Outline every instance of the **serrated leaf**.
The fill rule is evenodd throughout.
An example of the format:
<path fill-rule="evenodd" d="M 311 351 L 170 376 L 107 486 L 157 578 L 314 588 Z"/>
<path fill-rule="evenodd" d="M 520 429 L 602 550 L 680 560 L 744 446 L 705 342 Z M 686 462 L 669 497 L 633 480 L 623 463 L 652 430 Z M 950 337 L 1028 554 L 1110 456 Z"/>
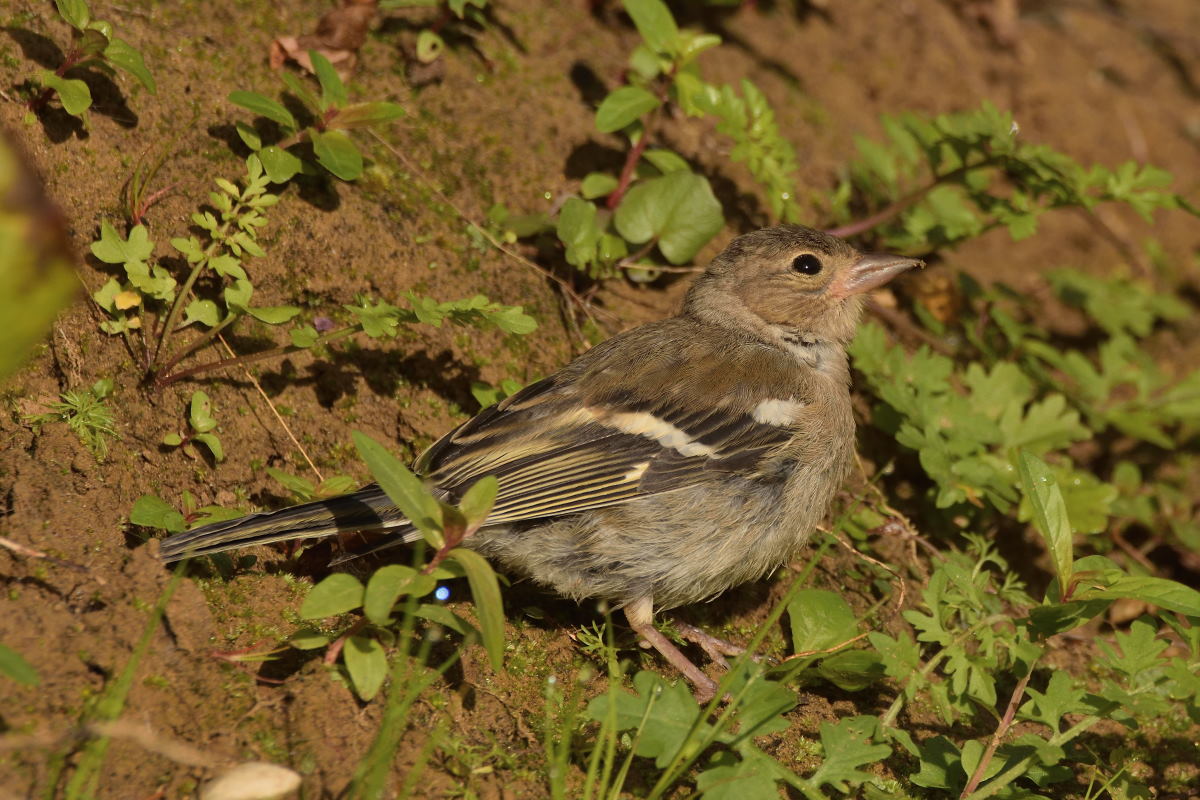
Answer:
<path fill-rule="evenodd" d="M 349 638 L 343 648 L 342 655 L 348 673 L 357 695 L 364 701 L 372 699 L 382 686 L 388 671 L 387 657 L 382 645 L 373 637 L 358 635 Z"/>
<path fill-rule="evenodd" d="M 138 225 L 131 229 L 128 240 L 122 238 L 108 221 L 102 221 L 100 240 L 91 243 L 90 250 L 97 258 L 106 263 L 113 264 L 124 264 L 132 262 L 144 262 L 151 256 L 154 246 L 144 225 Z"/>
<path fill-rule="evenodd" d="M 198 299 L 190 302 L 185 308 L 185 318 L 183 324 L 187 325 L 197 322 L 214 328 L 220 320 L 220 312 L 216 303 L 206 299 Z"/>
<path fill-rule="evenodd" d="M 822 723 L 820 727 L 820 737 L 825 759 L 809 780 L 818 786 L 826 784 L 843 793 L 848 792 L 851 785 L 857 785 L 874 778 L 871 774 L 858 769 L 858 767 L 884 759 L 891 754 L 891 747 L 881 744 L 871 744 L 863 734 L 864 718 L 853 717 L 840 720 L 837 724 Z"/>
<path fill-rule="evenodd" d="M 362 606 L 365 592 L 363 585 L 356 577 L 343 573 L 335 573 L 328 576 L 310 590 L 299 611 L 300 619 L 317 619 L 335 616 L 342 614 Z"/>
<path fill-rule="evenodd" d="M 601 695 L 593 699 L 587 706 L 587 714 L 590 719 L 604 723 L 608 717 L 610 703 L 615 703 L 617 730 L 637 729 L 645 723 L 633 749 L 637 755 L 654 758 L 659 769 L 665 767 L 682 745 L 696 724 L 698 737 L 704 737 L 712 727 L 706 722 L 697 723 L 701 710 L 683 680 L 669 685 L 656 673 L 644 669 L 633 678 L 635 696 L 623 691 Z"/>

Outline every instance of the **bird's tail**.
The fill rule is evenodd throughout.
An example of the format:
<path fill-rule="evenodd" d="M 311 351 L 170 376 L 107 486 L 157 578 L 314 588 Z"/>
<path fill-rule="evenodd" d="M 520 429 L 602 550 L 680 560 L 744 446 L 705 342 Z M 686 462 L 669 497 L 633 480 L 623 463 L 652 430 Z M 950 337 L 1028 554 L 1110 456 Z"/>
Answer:
<path fill-rule="evenodd" d="M 298 539 L 330 536 L 341 532 L 394 530 L 398 533 L 407 533 L 412 526 L 378 485 L 373 484 L 354 493 L 269 512 L 251 514 L 237 519 L 214 523 L 173 535 L 161 542 L 160 557 L 167 563 L 195 556 L 207 555 L 237 548 Z"/>

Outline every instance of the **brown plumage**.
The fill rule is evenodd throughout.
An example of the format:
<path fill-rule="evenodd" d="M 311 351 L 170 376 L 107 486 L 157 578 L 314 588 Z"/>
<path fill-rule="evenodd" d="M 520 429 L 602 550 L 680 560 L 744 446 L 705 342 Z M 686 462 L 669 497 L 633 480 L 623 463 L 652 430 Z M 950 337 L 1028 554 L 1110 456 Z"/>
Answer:
<path fill-rule="evenodd" d="M 692 286 L 679 316 L 633 329 L 596 347 L 557 372 L 484 411 L 435 443 L 414 466 L 451 503 L 483 475 L 496 475 L 501 489 L 486 525 L 465 543 L 504 567 L 575 599 L 603 598 L 624 609 L 632 627 L 696 684 L 699 696 L 711 696 L 716 685 L 652 626 L 653 611 L 709 599 L 736 585 L 760 578 L 791 558 L 825 514 L 853 459 L 854 433 L 845 349 L 858 323 L 861 294 L 920 262 L 891 256 L 863 255 L 842 241 L 805 227 L 780 227 L 739 236 Z M 396 531 L 392 542 L 417 538 L 410 525 L 376 486 L 352 495 L 196 529 L 167 539 L 161 549 L 167 561 L 241 546 L 359 529 Z"/>

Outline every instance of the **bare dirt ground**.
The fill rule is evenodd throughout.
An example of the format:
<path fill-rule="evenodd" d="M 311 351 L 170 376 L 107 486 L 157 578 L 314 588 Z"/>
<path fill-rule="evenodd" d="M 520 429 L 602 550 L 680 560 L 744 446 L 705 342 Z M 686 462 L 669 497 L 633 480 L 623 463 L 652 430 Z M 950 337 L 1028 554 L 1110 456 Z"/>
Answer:
<path fill-rule="evenodd" d="M 389 13 L 364 47 L 352 87 L 365 98 L 395 100 L 410 113 L 384 136 L 405 159 L 364 138 L 376 165 L 357 186 L 325 180 L 289 187 L 271 217 L 254 280 L 264 303 L 298 302 L 314 309 L 349 303 L 359 292 L 396 300 L 411 288 L 445 300 L 481 292 L 500 302 L 525 305 L 542 326 L 523 341 L 425 325 L 391 343 L 364 342 L 325 358 L 302 354 L 251 370 L 322 473 L 366 478 L 348 443 L 355 428 L 412 454 L 476 409 L 471 381 L 528 380 L 554 370 L 583 345 L 564 322 L 554 287 L 533 269 L 471 239 L 466 222 L 440 195 L 476 221 L 497 201 L 516 211 L 546 210 L 593 169 L 620 165 L 624 143 L 593 130 L 594 102 L 618 82 L 637 34 L 611 3 L 497 0 L 495 28 L 444 54 L 441 80 L 418 89 L 407 83 L 401 49 L 411 45 L 421 14 Z M 47 758 L 88 702 L 125 662 L 168 575 L 125 525 L 132 502 L 144 493 L 249 508 L 278 507 L 288 500 L 264 466 L 306 473 L 305 460 L 241 370 L 147 395 L 122 340 L 99 332 L 97 313 L 82 298 L 62 315 L 46 345 L 4 388 L 0 425 L 0 534 L 83 567 L 81 571 L 0 551 L 0 640 L 24 655 L 43 677 L 37 689 L 0 683 L 0 729 L 43 744 L 0 754 L 0 796 L 25 797 L 42 792 Z M 679 3 L 681 20 L 718 32 L 726 42 L 703 63 L 713 82 L 750 78 L 767 93 L 799 155 L 802 192 L 827 192 L 859 134 L 878 135 L 881 112 L 966 110 L 987 99 L 1014 112 L 1024 137 L 1053 146 L 1086 163 L 1143 160 L 1173 171 L 1176 191 L 1195 197 L 1200 173 L 1200 4 L 1186 0 L 1028 2 L 1011 28 L 981 19 L 993 2 L 886 1 L 827 4 L 758 3 L 701 13 Z M 119 219 L 119 192 L 139 155 L 176 141 L 158 183 L 175 187 L 149 214 L 150 233 L 163 243 L 182 232 L 217 177 L 235 177 L 241 169 L 232 123 L 248 115 L 224 100 L 236 88 L 276 95 L 281 85 L 264 62 L 273 37 L 305 29 L 327 8 L 324 2 L 96 2 L 92 10 L 143 51 L 160 87 L 153 97 L 124 79 L 98 79 L 89 129 L 53 112 L 28 125 L 20 102 L 0 102 L 0 124 L 22 142 L 66 216 L 77 250 L 85 254 L 103 219 Z M 220 653 L 267 650 L 292 633 L 304 583 L 326 572 L 318 556 L 291 562 L 279 551 L 262 549 L 256 566 L 227 580 L 185 581 L 137 676 L 124 716 L 220 757 L 285 762 L 305 774 L 305 797 L 334 797 L 378 728 L 380 706 L 358 702 L 311 652 L 264 664 L 231 662 Z M 566 635 L 595 614 L 517 584 L 507 595 L 508 670 L 494 675 L 476 648 L 418 709 L 396 763 L 399 775 L 421 750 L 423 723 L 443 713 L 453 716 L 451 743 L 427 771 L 423 797 L 540 797 L 542 682 L 548 674 L 572 674 L 586 658 Z M 944 255 L 944 266 L 1031 289 L 1043 269 L 1067 265 L 1107 271 L 1121 258 L 1082 218 L 1067 214 L 1046 217 L 1042 235 L 1015 245 L 1000 231 Z M 19 411 L 106 376 L 117 381 L 113 407 L 121 439 L 101 464 L 60 424 L 32 431 Z M 722 155 L 729 143 L 704 126 L 679 124 L 666 129 L 667 144 L 703 165 L 728 211 L 727 231 L 702 254 L 702 262 L 732 235 L 767 222 L 748 175 Z M 55 61 L 68 32 L 48 2 L 10 0 L 0 13 L 0 89 Z M 105 765 L 103 797 L 186 797 L 201 775 L 129 741 L 115 740 Z M 600 320 L 608 334 L 670 313 L 687 282 L 679 280 L 647 288 L 614 281 L 599 291 Z M 188 396 L 200 386 L 213 397 L 228 458 L 218 465 L 158 445 L 181 422 Z M 766 581 L 693 612 L 691 617 L 742 631 L 762 617 L 779 583 Z M 792 715 L 804 731 L 833 715 L 887 704 L 884 699 L 812 688 Z M 1194 218 L 1169 213 L 1152 230 L 1172 255 L 1189 260 L 1200 242 Z M 1105 221 L 1133 244 L 1152 232 L 1143 222 L 1115 211 Z M 108 278 L 103 265 L 89 258 L 78 272 L 89 293 Z M 830 557 L 819 570 L 818 584 L 841 587 L 839 557 Z M 261 346 L 234 336 L 235 349 Z"/>

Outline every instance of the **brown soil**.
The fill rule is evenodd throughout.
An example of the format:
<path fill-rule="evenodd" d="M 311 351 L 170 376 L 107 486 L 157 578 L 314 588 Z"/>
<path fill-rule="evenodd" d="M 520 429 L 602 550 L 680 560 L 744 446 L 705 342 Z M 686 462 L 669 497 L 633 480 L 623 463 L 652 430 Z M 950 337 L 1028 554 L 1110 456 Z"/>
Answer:
<path fill-rule="evenodd" d="M 496 201 L 515 211 L 546 210 L 591 170 L 619 166 L 623 142 L 593 131 L 595 95 L 617 84 L 637 35 L 610 3 L 497 1 L 499 26 L 442 56 L 442 79 L 418 90 L 407 85 L 401 48 L 410 48 L 421 15 L 393 13 L 364 46 L 353 88 L 363 98 L 396 100 L 410 115 L 384 135 L 405 160 L 364 136 L 376 165 L 358 185 L 318 181 L 290 187 L 270 214 L 265 257 L 253 266 L 260 301 L 335 309 L 361 292 L 396 300 L 411 288 L 444 300 L 481 292 L 498 301 L 525 305 L 542 326 L 524 341 L 423 325 L 395 342 L 365 342 L 324 359 L 303 354 L 251 370 L 322 473 L 366 477 L 348 445 L 353 429 L 416 451 L 477 407 L 468 390 L 473 380 L 530 379 L 562 365 L 582 344 L 564 324 L 554 287 L 529 266 L 473 243 L 463 218 L 439 198 L 442 193 L 475 221 Z M 241 370 L 146 396 L 122 340 L 98 332 L 96 312 L 81 300 L 62 315 L 44 349 L 3 388 L 8 412 L 0 422 L 0 533 L 84 569 L 0 552 L 0 641 L 25 655 L 43 678 L 35 690 L 0 682 L 0 733 L 28 735 L 27 747 L 0 754 L 0 797 L 33 796 L 44 790 L 48 755 L 61 746 L 87 703 L 123 666 L 168 575 L 124 526 L 130 507 L 142 493 L 243 507 L 278 507 L 288 501 L 264 465 L 308 475 L 304 459 Z M 702 62 L 714 83 L 749 77 L 767 93 L 799 154 L 801 191 L 815 195 L 830 189 L 858 134 L 877 135 L 880 113 L 969 109 L 985 98 L 1016 113 L 1024 138 L 1054 146 L 1087 163 L 1144 160 L 1172 170 L 1176 190 L 1194 197 L 1200 181 L 1200 4 L 1186 0 L 1147 0 L 1138 3 L 1028 2 L 1009 47 L 975 14 L 993 2 L 881 1 L 850 3 L 755 3 L 694 18 L 727 41 Z M 280 84 L 264 63 L 273 37 L 307 30 L 327 8 L 326 2 L 118 4 L 97 0 L 93 13 L 141 49 L 160 86 L 152 97 L 124 77 L 94 79 L 90 129 L 55 111 L 25 125 L 20 102 L 0 103 L 0 124 L 21 140 L 68 219 L 78 251 L 85 254 L 103 219 L 119 220 L 119 191 L 138 158 L 177 137 L 156 185 L 175 187 L 148 215 L 161 255 L 218 178 L 241 173 L 233 122 L 249 115 L 224 100 L 236 88 L 276 94 Z M 218 653 L 267 651 L 296 629 L 295 612 L 308 579 L 325 574 L 318 558 L 290 562 L 279 551 L 261 550 L 258 564 L 228 580 L 185 580 L 139 671 L 123 716 L 222 759 L 284 762 L 304 773 L 305 797 L 337 796 L 378 728 L 381 703 L 360 704 L 314 655 L 290 652 L 277 663 L 232 662 Z M 574 674 L 587 657 L 564 635 L 595 618 L 593 613 L 519 585 L 507 594 L 507 672 L 494 675 L 477 648 L 417 707 L 395 763 L 398 780 L 414 762 L 436 717 L 451 714 L 451 731 L 422 779 L 419 796 L 544 797 L 541 738 L 543 679 Z M 1072 265 L 1107 271 L 1120 268 L 1120 254 L 1078 215 L 1046 216 L 1041 235 L 1016 245 L 997 232 L 943 256 L 948 265 L 1029 288 L 1044 268 Z M 117 380 L 113 408 L 121 438 L 101 464 L 60 424 L 33 433 L 16 410 L 106 377 Z M 725 239 L 768 220 L 750 177 L 725 157 L 729 143 L 703 124 L 678 119 L 665 129 L 667 143 L 704 166 L 730 213 Z M 0 18 L 0 87 L 8 91 L 41 66 L 54 66 L 67 31 L 47 2 L 12 0 Z M 207 774 L 117 738 L 106 758 L 102 797 L 183 797 Z M 228 458 L 218 465 L 159 447 L 162 435 L 180 427 L 190 392 L 201 387 L 213 397 Z M 598 294 L 606 334 L 669 313 L 686 282 L 648 289 L 614 281 Z M 1134 246 L 1151 233 L 1182 263 L 1200 243 L 1194 218 L 1165 213 L 1152 228 L 1124 213 L 1104 211 L 1108 225 Z M 738 635 L 764 616 L 779 580 L 747 589 L 693 613 Z M 792 717 L 811 736 L 819 721 L 887 704 L 811 686 Z M 107 280 L 104 266 L 90 259 L 78 272 L 89 292 Z M 839 562 L 829 558 L 818 582 L 839 587 Z M 234 335 L 230 346 L 248 351 L 261 343 Z"/>

